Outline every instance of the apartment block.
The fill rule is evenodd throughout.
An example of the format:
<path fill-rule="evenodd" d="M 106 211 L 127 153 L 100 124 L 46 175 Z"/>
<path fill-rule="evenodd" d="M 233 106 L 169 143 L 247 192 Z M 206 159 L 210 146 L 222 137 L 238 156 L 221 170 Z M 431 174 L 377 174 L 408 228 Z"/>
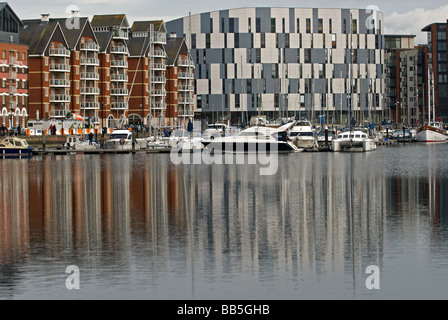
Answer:
<path fill-rule="evenodd" d="M 1 80 L 0 89 L 0 122 L 0 126 L 10 127 L 17 126 L 25 126 L 28 113 L 28 46 L 20 43 L 19 38 L 19 34 L 22 22 L 7 3 L 0 3 L 0 76 Z"/>

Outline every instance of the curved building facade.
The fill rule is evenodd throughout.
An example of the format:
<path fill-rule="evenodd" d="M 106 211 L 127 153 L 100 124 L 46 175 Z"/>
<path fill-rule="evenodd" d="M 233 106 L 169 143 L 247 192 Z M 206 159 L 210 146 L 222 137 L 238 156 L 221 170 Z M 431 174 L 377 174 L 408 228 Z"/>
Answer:
<path fill-rule="evenodd" d="M 361 9 L 267 8 L 239 8 L 191 15 L 166 23 L 168 33 L 186 37 L 195 65 L 196 114 L 211 121 L 231 115 L 232 123 L 245 122 L 252 116 L 262 114 L 270 119 L 297 116 L 315 120 L 323 114 L 326 123 L 344 124 L 349 116 L 359 123 L 382 121 L 385 88 L 383 73 L 384 53 L 383 14 L 377 11 Z"/>

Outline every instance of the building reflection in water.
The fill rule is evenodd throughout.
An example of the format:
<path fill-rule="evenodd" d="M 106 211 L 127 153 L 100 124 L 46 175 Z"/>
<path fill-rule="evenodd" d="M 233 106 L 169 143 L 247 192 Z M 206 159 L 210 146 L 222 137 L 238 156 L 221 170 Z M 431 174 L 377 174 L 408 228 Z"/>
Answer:
<path fill-rule="evenodd" d="M 436 247 L 441 240 L 437 231 L 441 224 L 446 224 L 446 199 L 440 195 L 446 194 L 447 181 L 445 176 L 440 177 L 436 168 L 429 167 L 427 176 L 401 175 L 387 175 L 376 165 L 375 154 L 310 154 L 279 156 L 279 170 L 275 176 L 260 176 L 257 165 L 171 165 L 168 155 L 69 156 L 21 161 L 8 160 L 0 163 L 2 182 L 0 186 L 0 256 L 2 267 L 23 263 L 37 255 L 58 258 L 69 264 L 83 264 L 98 271 L 98 277 L 122 277 L 124 283 L 160 288 L 172 278 L 183 279 L 184 287 L 177 281 L 179 295 L 195 296 L 209 283 L 231 283 L 238 290 L 250 290 L 252 283 L 281 283 L 295 289 L 317 284 L 332 284 L 354 293 L 364 284 L 366 266 L 376 265 L 382 268 L 390 234 L 420 227 L 432 229 L 434 233 L 425 234 Z M 3 277 L 12 277 L 11 271 L 3 271 Z M 280 292 L 285 288 L 273 288 Z"/>

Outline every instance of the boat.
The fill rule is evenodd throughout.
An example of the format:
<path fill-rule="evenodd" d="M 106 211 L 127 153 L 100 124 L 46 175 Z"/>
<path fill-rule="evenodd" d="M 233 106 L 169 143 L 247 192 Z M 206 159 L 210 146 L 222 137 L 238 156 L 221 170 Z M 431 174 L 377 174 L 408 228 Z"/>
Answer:
<path fill-rule="evenodd" d="M 200 133 L 196 131 L 189 132 L 184 129 L 175 129 L 171 134 L 169 138 L 169 146 L 174 149 L 178 150 L 187 151 L 191 151 L 200 150 L 204 149 L 204 145 L 201 143 L 204 139 Z M 209 138 L 212 140 L 215 138 Z"/>
<path fill-rule="evenodd" d="M 105 142 L 104 149 L 128 150 L 133 150 L 133 142 L 132 131 L 128 129 L 115 129 L 111 134 L 109 140 Z M 143 149 L 147 148 L 148 143 L 147 139 L 135 139 L 134 148 L 136 150 Z"/>
<path fill-rule="evenodd" d="M 0 142 L 0 157 L 5 158 L 13 158 L 30 157 L 33 153 L 33 149 L 29 145 L 26 140 L 16 137 L 7 137 Z"/>
<path fill-rule="evenodd" d="M 331 149 L 333 152 L 354 151 L 366 152 L 373 151 L 377 149 L 377 145 L 374 139 L 370 138 L 366 133 L 360 130 L 348 130 L 338 134 L 334 140 L 333 138 L 331 145 Z"/>
<path fill-rule="evenodd" d="M 308 149 L 314 149 L 318 147 L 314 131 L 310 121 L 302 119 L 295 122 L 293 126 L 289 132 L 289 138 L 294 141 L 294 142 L 298 148 Z"/>
<path fill-rule="evenodd" d="M 226 134 L 227 128 L 228 128 L 226 124 L 222 123 L 216 123 L 212 124 L 209 124 L 206 129 L 203 133 L 202 137 L 207 140 L 211 140 L 215 138 L 224 136 Z"/>
<path fill-rule="evenodd" d="M 434 97 L 435 97 L 434 90 L 434 74 L 430 68 L 428 68 L 428 78 L 430 82 L 429 84 L 431 88 L 433 100 L 431 105 L 431 95 L 428 95 L 428 123 L 422 126 L 417 129 L 416 139 L 418 142 L 431 143 L 443 143 L 447 142 L 447 134 L 442 122 L 436 121 Z"/>
<path fill-rule="evenodd" d="M 417 130 L 416 138 L 418 142 L 431 143 L 446 143 L 448 137 L 446 131 L 443 127 L 442 123 L 440 122 L 432 122 L 428 125 L 427 123 L 426 125 L 419 128 Z"/>
<path fill-rule="evenodd" d="M 89 139 L 81 135 L 82 136 L 74 135 L 70 135 L 72 136 L 67 136 L 67 138 L 66 142 L 63 146 L 65 149 L 82 151 L 83 150 L 96 150 L 101 148 L 100 144 L 94 139 L 93 139 L 91 144 L 89 140 Z"/>
<path fill-rule="evenodd" d="M 250 127 L 233 136 L 219 137 L 212 140 L 205 140 L 201 143 L 208 149 L 221 152 L 240 153 L 256 153 L 260 152 L 275 153 L 281 153 L 300 152 L 304 149 L 296 146 L 289 138 L 287 131 L 291 128 L 291 124 L 286 125 L 278 128 L 274 128 L 262 126 L 258 126 Z"/>
<path fill-rule="evenodd" d="M 317 143 L 319 147 L 324 147 L 325 145 L 326 140 L 329 146 L 336 135 L 337 137 L 336 130 L 332 129 L 326 129 L 320 131 L 317 136 Z M 326 133 L 327 131 L 327 135 Z"/>

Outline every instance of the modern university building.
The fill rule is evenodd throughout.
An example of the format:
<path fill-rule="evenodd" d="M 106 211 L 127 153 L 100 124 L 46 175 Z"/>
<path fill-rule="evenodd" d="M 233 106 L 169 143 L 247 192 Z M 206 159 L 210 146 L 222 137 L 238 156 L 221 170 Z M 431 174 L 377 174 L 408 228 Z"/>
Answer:
<path fill-rule="evenodd" d="M 269 119 L 274 119 L 297 116 L 316 121 L 320 115 L 324 115 L 326 124 L 345 124 L 349 114 L 358 124 L 370 122 L 380 123 L 383 119 L 385 83 L 384 78 L 384 55 L 383 16 L 381 12 L 363 9 L 271 8 L 239 8 L 191 15 L 166 23 L 167 32 L 178 37 L 184 36 L 195 64 L 195 88 L 196 100 L 195 115 L 211 122 L 230 115 L 232 123 L 246 122 L 252 116 L 263 114 Z"/>

